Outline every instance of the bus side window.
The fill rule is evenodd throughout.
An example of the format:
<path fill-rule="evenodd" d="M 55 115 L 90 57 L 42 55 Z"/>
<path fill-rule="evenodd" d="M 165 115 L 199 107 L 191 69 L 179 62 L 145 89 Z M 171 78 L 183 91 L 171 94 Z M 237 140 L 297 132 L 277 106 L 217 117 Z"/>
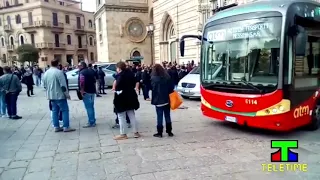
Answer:
<path fill-rule="evenodd" d="M 318 79 L 317 75 L 319 70 L 319 65 L 320 43 L 320 38 L 312 36 L 308 36 L 308 40 L 305 46 L 306 50 L 305 52 L 306 52 L 304 56 L 300 54 L 295 54 L 294 72 L 295 78 L 294 83 L 294 87 L 296 88 L 313 87 L 318 86 Z M 296 46 L 298 45 L 297 43 Z"/>

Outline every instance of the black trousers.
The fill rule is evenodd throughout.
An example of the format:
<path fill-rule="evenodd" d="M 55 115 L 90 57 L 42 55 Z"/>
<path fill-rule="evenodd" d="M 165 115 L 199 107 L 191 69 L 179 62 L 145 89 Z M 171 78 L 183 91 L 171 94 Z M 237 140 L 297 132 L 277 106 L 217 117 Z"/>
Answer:
<path fill-rule="evenodd" d="M 27 85 L 27 94 L 28 96 L 33 95 L 34 95 L 33 90 L 33 85 Z"/>
<path fill-rule="evenodd" d="M 98 80 L 100 81 L 99 86 L 99 91 L 100 93 L 104 93 L 105 91 L 105 83 L 104 79 L 102 80 Z"/>

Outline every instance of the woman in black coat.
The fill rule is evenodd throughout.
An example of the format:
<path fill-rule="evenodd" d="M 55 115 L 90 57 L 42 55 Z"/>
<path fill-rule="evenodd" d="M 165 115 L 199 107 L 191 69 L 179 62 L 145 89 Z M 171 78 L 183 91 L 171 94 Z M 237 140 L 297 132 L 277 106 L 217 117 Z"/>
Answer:
<path fill-rule="evenodd" d="M 124 62 L 120 62 L 118 63 L 117 64 L 117 70 L 118 74 L 116 80 L 115 92 L 114 101 L 114 106 L 118 116 L 120 128 L 120 135 L 114 137 L 115 140 L 119 140 L 128 139 L 127 134 L 126 118 L 126 114 L 127 114 L 130 120 L 133 130 L 135 139 L 140 137 L 139 131 L 138 133 L 137 121 L 135 115 L 135 110 L 139 109 L 140 104 L 139 103 L 137 94 L 135 89 L 136 87 L 137 81 L 133 72 L 130 70 L 126 68 L 126 64 Z"/>
<path fill-rule="evenodd" d="M 163 129 L 163 117 L 165 117 L 166 127 L 166 133 L 171 137 L 175 135 L 172 132 L 172 124 L 170 112 L 170 100 L 169 96 L 174 90 L 174 84 L 171 78 L 164 68 L 159 64 L 157 64 L 153 67 L 151 79 L 152 89 L 152 94 L 151 105 L 155 105 L 156 109 L 157 119 L 157 133 L 153 135 L 155 136 L 153 137 L 162 137 Z"/>

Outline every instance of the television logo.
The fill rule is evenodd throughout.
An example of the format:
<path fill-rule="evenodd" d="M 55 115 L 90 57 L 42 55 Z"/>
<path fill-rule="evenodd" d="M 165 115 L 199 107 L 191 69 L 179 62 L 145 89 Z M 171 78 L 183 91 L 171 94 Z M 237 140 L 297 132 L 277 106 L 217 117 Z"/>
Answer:
<path fill-rule="evenodd" d="M 275 148 L 279 149 L 279 150 L 273 153 L 271 153 L 271 162 L 298 162 L 298 153 L 292 151 L 289 149 L 298 149 L 298 140 L 271 140 L 271 148 Z"/>
<path fill-rule="evenodd" d="M 274 149 L 279 149 L 275 152 L 271 153 L 271 163 L 266 163 L 262 164 L 262 171 L 271 172 L 283 172 L 287 171 L 292 172 L 300 171 L 303 172 L 307 172 L 308 170 L 308 164 L 298 163 L 299 158 L 298 157 L 298 153 L 292 151 L 291 149 L 298 149 L 298 140 L 271 140 L 271 148 Z"/>

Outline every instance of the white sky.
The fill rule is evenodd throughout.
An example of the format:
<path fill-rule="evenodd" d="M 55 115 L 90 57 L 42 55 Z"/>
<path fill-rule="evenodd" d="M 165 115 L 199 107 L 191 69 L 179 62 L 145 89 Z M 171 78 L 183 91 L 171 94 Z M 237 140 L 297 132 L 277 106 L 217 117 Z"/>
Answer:
<path fill-rule="evenodd" d="M 82 0 L 83 4 L 82 8 L 84 9 L 82 10 L 93 12 L 95 12 L 96 8 L 96 1 L 94 0 Z M 77 0 L 79 1 L 81 0 Z"/>

